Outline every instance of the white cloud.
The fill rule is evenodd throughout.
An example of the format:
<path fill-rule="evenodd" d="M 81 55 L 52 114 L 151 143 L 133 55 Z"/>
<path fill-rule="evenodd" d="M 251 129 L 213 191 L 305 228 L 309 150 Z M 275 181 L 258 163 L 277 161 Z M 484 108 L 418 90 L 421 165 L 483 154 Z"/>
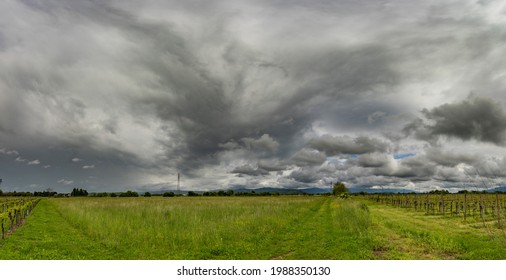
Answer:
<path fill-rule="evenodd" d="M 24 159 L 18 156 L 15 160 L 15 161 L 20 162 L 24 162 L 27 160 L 25 159 Z"/>
<path fill-rule="evenodd" d="M 38 159 L 30 161 L 29 160 L 28 165 L 39 165 L 40 164 L 40 160 L 36 160 Z"/>
<path fill-rule="evenodd" d="M 74 181 L 72 180 L 61 179 L 57 181 L 59 183 L 65 185 L 69 185 L 74 183 Z"/>
<path fill-rule="evenodd" d="M 18 156 L 19 155 L 18 151 L 14 150 L 9 150 L 4 148 L 0 148 L 0 154 L 10 155 L 14 155 Z"/>
<path fill-rule="evenodd" d="M 85 165 L 81 168 L 86 169 L 94 169 L 95 167 L 95 165 Z"/>

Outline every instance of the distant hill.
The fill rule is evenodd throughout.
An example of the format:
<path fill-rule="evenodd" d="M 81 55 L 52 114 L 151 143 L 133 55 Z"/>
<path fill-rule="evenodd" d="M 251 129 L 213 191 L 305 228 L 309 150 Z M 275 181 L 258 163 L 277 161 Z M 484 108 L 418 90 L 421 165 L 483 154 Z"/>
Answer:
<path fill-rule="evenodd" d="M 497 187 L 492 189 L 488 189 L 487 192 L 506 192 L 506 186 L 499 186 L 501 187 Z"/>
<path fill-rule="evenodd" d="M 253 189 L 242 187 L 238 187 L 240 188 L 233 188 L 232 190 L 237 193 L 243 192 L 245 193 L 249 193 L 253 191 L 256 193 L 263 193 L 267 192 L 269 193 L 290 194 L 294 195 L 297 194 L 320 194 L 329 193 L 331 189 L 313 188 L 296 189 L 284 188 L 280 188 L 268 187 Z"/>

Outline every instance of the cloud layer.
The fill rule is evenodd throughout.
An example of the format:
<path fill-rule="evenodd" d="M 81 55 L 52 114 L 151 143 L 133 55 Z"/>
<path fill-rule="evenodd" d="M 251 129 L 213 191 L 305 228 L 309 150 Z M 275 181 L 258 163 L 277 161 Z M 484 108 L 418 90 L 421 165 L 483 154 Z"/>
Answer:
<path fill-rule="evenodd" d="M 84 187 L 92 191 L 133 189 L 174 188 L 178 172 L 182 174 L 184 188 L 199 190 L 245 186 L 322 187 L 339 180 L 359 189 L 381 186 L 422 190 L 441 188 L 457 189 L 486 180 L 490 186 L 504 185 L 506 114 L 504 110 L 505 62 L 504 4 L 500 1 L 402 1 L 380 3 L 376 1 L 186 1 L 101 1 L 81 0 L 61 1 L 7 0 L 0 3 L 0 174 L 7 188 L 37 190 L 49 187 L 66 192 L 73 187 Z"/>

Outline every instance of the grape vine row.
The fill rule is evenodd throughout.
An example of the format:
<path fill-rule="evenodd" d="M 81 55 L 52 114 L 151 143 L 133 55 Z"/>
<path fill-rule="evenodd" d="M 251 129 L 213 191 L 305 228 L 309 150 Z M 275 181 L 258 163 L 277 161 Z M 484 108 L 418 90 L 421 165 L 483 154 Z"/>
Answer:
<path fill-rule="evenodd" d="M 20 226 L 22 222 L 31 212 L 40 200 L 40 198 L 24 197 L 20 198 L 10 197 L 4 197 L 3 202 L 0 202 L 0 215 L 1 237 L 3 239 L 5 239 L 6 234 L 13 232 L 16 227 Z"/>
<path fill-rule="evenodd" d="M 402 208 L 410 208 L 420 212 L 424 212 L 427 214 L 437 215 L 460 216 L 465 220 L 470 217 L 478 218 L 489 221 L 495 219 L 500 227 L 506 217 L 504 210 L 506 206 L 506 194 L 501 193 L 465 193 L 453 194 L 443 193 L 441 194 L 372 194 L 368 196 L 369 199 L 382 204 L 390 205 Z"/>

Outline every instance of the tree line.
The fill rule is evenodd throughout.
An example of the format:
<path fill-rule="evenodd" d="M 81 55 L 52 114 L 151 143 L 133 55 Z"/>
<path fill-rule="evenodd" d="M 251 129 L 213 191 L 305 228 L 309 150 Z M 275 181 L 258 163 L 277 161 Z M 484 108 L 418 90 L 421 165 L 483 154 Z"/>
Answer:
<path fill-rule="evenodd" d="M 222 197 L 233 196 L 269 196 L 292 195 L 303 195 L 310 196 L 314 194 L 288 194 L 277 192 L 258 192 L 254 190 L 247 192 L 242 191 L 238 192 L 231 190 L 207 191 L 203 192 L 189 191 L 184 194 L 182 193 L 176 193 L 172 191 L 168 191 L 163 193 L 153 194 L 149 192 L 146 192 L 142 195 L 135 191 L 129 190 L 125 192 L 103 192 L 89 193 L 85 188 L 73 188 L 70 193 L 59 193 L 50 189 L 44 191 L 26 192 L 3 192 L 0 189 L 0 196 L 11 196 L 18 197 L 25 196 L 48 197 L 65 197 L 69 196 L 74 197 L 138 197 L 142 196 L 146 197 L 157 196 L 167 197 L 186 196 L 194 197 L 199 196 L 211 197 L 216 196 Z M 343 193 L 348 193 L 348 189 L 344 186 L 345 192 L 341 187 L 345 185 L 341 183 L 336 183 L 332 194 L 336 195 L 340 195 Z M 324 193 L 318 195 L 329 195 L 332 193 Z"/>

